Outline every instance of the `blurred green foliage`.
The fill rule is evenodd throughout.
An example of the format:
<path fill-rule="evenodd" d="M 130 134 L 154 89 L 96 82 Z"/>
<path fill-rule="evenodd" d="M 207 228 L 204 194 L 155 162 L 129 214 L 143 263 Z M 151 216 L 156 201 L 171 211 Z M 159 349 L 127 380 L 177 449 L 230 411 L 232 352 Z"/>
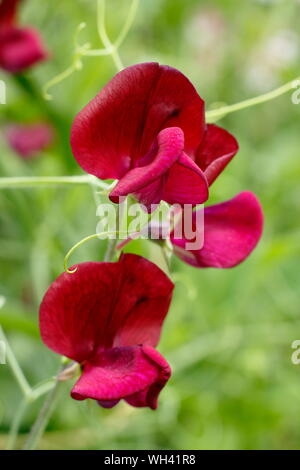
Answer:
<path fill-rule="evenodd" d="M 222 201 L 245 189 L 253 190 L 263 203 L 265 217 L 264 238 L 246 263 L 231 270 L 197 270 L 174 259 L 173 267 L 177 284 L 174 301 L 167 320 L 159 349 L 171 364 L 174 372 L 169 384 L 162 393 L 158 411 L 134 409 L 122 403 L 112 410 L 102 410 L 93 402 L 77 402 L 69 398 L 70 383 L 66 384 L 59 404 L 41 444 L 44 449 L 300 449 L 299 410 L 300 367 L 291 363 L 291 343 L 300 337 L 299 298 L 300 229 L 299 224 L 300 179 L 299 106 L 292 104 L 290 94 L 275 101 L 228 116 L 220 122 L 238 138 L 240 149 L 238 155 L 211 189 L 211 202 Z M 177 67 L 190 77 L 209 107 L 221 102 L 234 103 L 269 90 L 299 75 L 300 43 L 299 29 L 300 1 L 290 0 L 237 2 L 233 0 L 141 0 L 137 19 L 120 52 L 125 65 L 151 60 Z M 49 283 L 63 270 L 63 255 L 79 239 L 94 232 L 97 221 L 93 195 L 87 186 L 33 189 L 0 190 L 0 294 L 7 298 L 6 305 L 0 311 L 0 321 L 27 376 L 33 384 L 56 373 L 59 358 L 44 347 L 39 337 L 37 319 L 39 302 Z M 115 72 L 111 58 L 84 58 L 84 68 L 51 90 L 54 99 L 49 105 L 59 118 L 56 145 L 33 161 L 23 161 L 9 149 L 1 137 L 0 170 L 1 176 L 62 175 L 82 174 L 66 145 L 70 124 L 74 116 L 101 88 Z M 89 25 L 81 34 L 82 41 L 89 41 L 98 48 L 94 0 L 27 0 L 22 11 L 22 21 L 40 29 L 52 55 L 50 60 L 32 70 L 27 78 L 39 88 L 71 64 L 74 30 L 84 20 Z M 8 87 L 8 105 L 1 107 L 1 126 L 8 121 L 28 121 L 53 118 L 48 106 L 35 101 L 14 78 L 0 72 Z M 0 447 L 4 446 L 7 432 L 21 396 L 7 366 L 0 366 Z M 108 28 L 112 38 L 118 34 L 129 6 L 129 0 L 110 0 L 108 7 Z M 74 262 L 101 259 L 103 248 L 100 242 L 90 242 L 74 254 Z M 28 412 L 21 427 L 22 433 L 27 433 L 41 402 L 37 402 Z M 148 242 L 134 242 L 129 249 L 154 256 Z"/>

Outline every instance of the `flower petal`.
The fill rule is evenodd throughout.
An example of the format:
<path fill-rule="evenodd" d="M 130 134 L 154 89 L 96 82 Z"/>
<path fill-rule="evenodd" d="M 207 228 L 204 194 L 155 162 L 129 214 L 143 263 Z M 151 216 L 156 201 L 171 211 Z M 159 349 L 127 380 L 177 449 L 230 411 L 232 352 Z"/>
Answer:
<path fill-rule="evenodd" d="M 262 209 L 259 202 L 254 194 L 250 192 L 242 192 L 230 200 L 204 209 L 204 243 L 203 248 L 196 250 L 186 250 L 186 244 L 187 240 L 172 238 L 175 253 L 184 261 L 189 264 L 196 267 L 205 267 L 228 268 L 236 266 L 249 256 L 257 244 L 262 234 L 263 224 L 263 216 Z"/>
<path fill-rule="evenodd" d="M 167 128 L 159 133 L 157 141 L 157 155 L 150 164 L 130 170 L 119 182 L 110 194 L 110 199 L 114 202 L 118 203 L 120 197 L 133 193 L 139 202 L 145 205 L 148 211 L 151 212 L 156 204 L 163 200 L 171 204 L 199 204 L 207 200 L 208 194 L 208 187 L 206 179 L 203 172 L 194 162 L 194 161 L 183 152 L 184 144 L 184 136 L 181 128 Z"/>
<path fill-rule="evenodd" d="M 12 73 L 19 73 L 40 61 L 46 59 L 47 53 L 41 41 L 39 33 L 33 29 L 10 28 L 0 33 L 0 67 Z"/>
<path fill-rule="evenodd" d="M 40 306 L 40 328 L 43 341 L 49 348 L 58 353 L 67 356 L 80 363 L 96 354 L 98 349 L 119 346 L 142 344 L 156 345 L 159 339 L 161 327 L 168 310 L 174 286 L 168 278 L 156 265 L 137 255 L 126 254 L 121 256 L 117 263 L 82 263 L 77 266 L 77 270 L 74 274 L 64 273 L 49 287 Z"/>
<path fill-rule="evenodd" d="M 110 407 L 115 406 L 120 399 L 125 398 L 128 402 L 134 406 L 148 406 L 154 410 L 157 406 L 157 400 L 159 393 L 166 383 L 171 375 L 171 371 L 169 366 L 163 357 L 151 347 L 135 346 L 133 347 L 123 347 L 110 349 L 100 352 L 98 358 L 92 362 L 87 362 L 83 367 L 83 373 L 73 388 L 71 394 L 74 399 L 83 400 L 87 398 L 91 398 L 97 400 L 100 405 L 106 407 Z"/>
<path fill-rule="evenodd" d="M 206 201 L 208 197 L 208 184 L 205 175 L 199 167 L 194 162 L 190 157 L 184 153 L 182 153 L 178 160 L 170 169 L 166 177 L 166 180 L 164 185 L 161 199 L 162 199 L 170 204 L 188 204 L 195 205 L 200 204 Z"/>
<path fill-rule="evenodd" d="M 136 344 L 146 344 L 152 346 L 156 346 L 159 341 L 162 324 L 168 312 L 172 296 L 174 285 L 162 270 L 154 264 L 142 257 L 130 254 L 123 254 L 120 259 L 119 263 L 123 265 L 123 280 L 122 285 L 115 308 L 115 314 L 111 320 L 111 328 L 115 332 L 114 341 L 114 346 L 128 346 Z"/>
<path fill-rule="evenodd" d="M 121 179 L 129 169 L 138 165 L 134 163 L 147 154 L 155 141 L 159 132 L 163 129 L 169 127 L 180 127 L 185 135 L 185 150 L 189 155 L 194 156 L 204 133 L 204 104 L 191 83 L 182 73 L 175 69 L 155 63 L 145 63 L 129 67 L 117 74 L 83 110 L 75 118 L 71 133 L 71 144 L 74 155 L 79 164 L 85 171 L 103 179 L 112 178 Z"/>
<path fill-rule="evenodd" d="M 205 135 L 197 153 L 196 162 L 204 172 L 210 186 L 220 173 L 221 173 L 238 151 L 238 144 L 235 138 L 228 132 L 224 129 L 213 124 L 208 124 Z"/>
<path fill-rule="evenodd" d="M 114 202 L 118 203 L 121 196 L 126 196 L 129 194 L 136 194 L 139 201 L 147 206 L 159 203 L 161 199 L 161 195 L 163 183 L 161 179 L 183 152 L 184 144 L 184 136 L 181 129 L 176 127 L 162 130 L 157 137 L 157 145 L 153 150 L 157 152 L 152 162 L 144 166 L 135 168 L 127 172 L 125 176 L 121 179 L 110 194 L 110 199 Z M 156 191 L 149 191 L 148 185 Z"/>

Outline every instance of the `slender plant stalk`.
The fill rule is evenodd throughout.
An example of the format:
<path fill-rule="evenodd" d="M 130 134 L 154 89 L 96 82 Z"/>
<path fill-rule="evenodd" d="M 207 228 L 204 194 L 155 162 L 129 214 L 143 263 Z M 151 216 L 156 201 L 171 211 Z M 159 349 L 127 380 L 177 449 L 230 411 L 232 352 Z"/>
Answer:
<path fill-rule="evenodd" d="M 23 394 L 27 398 L 31 397 L 32 389 L 27 380 L 8 342 L 3 330 L 0 325 L 0 338 L 4 341 L 6 348 L 6 357 L 11 370 Z"/>
<path fill-rule="evenodd" d="M 15 447 L 20 425 L 28 406 L 34 401 L 46 393 L 54 387 L 54 383 L 53 379 L 48 380 L 32 388 L 29 384 L 10 346 L 1 326 L 0 327 L 0 337 L 5 343 L 7 361 L 14 376 L 20 388 L 23 395 L 23 398 L 20 405 L 15 414 L 9 434 L 8 441 L 6 445 L 6 449 L 14 449 Z"/>
<path fill-rule="evenodd" d="M 97 179 L 90 175 L 84 175 L 80 176 L 42 177 L 0 177 L 0 189 L 5 189 L 22 187 L 26 188 L 43 186 L 58 185 L 69 185 L 88 184 L 96 186 L 102 189 L 108 189 L 109 185 Z"/>
<path fill-rule="evenodd" d="M 49 420 L 54 410 L 58 400 L 62 383 L 57 378 L 54 386 L 48 395 L 44 403 L 34 424 L 31 429 L 30 433 L 24 445 L 23 450 L 32 450 L 36 448 L 45 430 Z"/>
<path fill-rule="evenodd" d="M 19 433 L 19 429 L 23 418 L 28 406 L 28 401 L 25 397 L 21 402 L 21 403 L 14 416 L 11 428 L 9 433 L 8 440 L 6 446 L 6 450 L 11 450 L 15 449 L 16 445 L 17 438 Z"/>
<path fill-rule="evenodd" d="M 278 88 L 272 91 L 258 96 L 235 104 L 222 107 L 215 110 L 207 111 L 206 114 L 206 118 L 207 122 L 213 122 L 220 118 L 225 116 L 230 113 L 251 107 L 274 99 L 290 91 L 295 88 L 298 81 L 300 81 L 300 77 L 293 80 Z"/>
<path fill-rule="evenodd" d="M 121 59 L 117 48 L 113 45 L 108 36 L 106 31 L 105 22 L 105 0 L 98 0 L 97 5 L 97 24 L 99 36 L 103 43 L 106 49 L 110 50 L 112 58 L 116 67 L 117 71 L 120 71 L 124 69 L 124 66 Z M 123 36 L 121 36 L 121 43 L 123 40 Z M 133 20 L 130 20 L 130 27 Z"/>
<path fill-rule="evenodd" d="M 6 446 L 6 450 L 11 450 L 15 449 L 21 423 L 29 405 L 43 395 L 51 391 L 55 384 L 55 379 L 51 379 L 32 389 L 31 395 L 24 397 L 14 416 L 11 428 L 10 428 L 8 440 Z"/>

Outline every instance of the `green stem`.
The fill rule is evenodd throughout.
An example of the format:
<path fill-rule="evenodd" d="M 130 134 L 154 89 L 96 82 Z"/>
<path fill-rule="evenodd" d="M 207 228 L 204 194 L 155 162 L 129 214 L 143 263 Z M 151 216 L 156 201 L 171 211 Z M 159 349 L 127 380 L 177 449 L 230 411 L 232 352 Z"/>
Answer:
<path fill-rule="evenodd" d="M 62 382 L 56 380 L 55 384 L 46 399 L 32 428 L 23 448 L 23 450 L 32 450 L 36 448 L 41 437 L 44 432 L 53 411 L 55 407 L 59 397 L 59 393 L 61 386 Z"/>
<path fill-rule="evenodd" d="M 9 345 L 7 339 L 1 326 L 0 327 L 0 338 L 4 341 L 6 348 L 6 357 L 11 370 L 24 396 L 28 399 L 31 397 L 32 389 L 29 384 L 12 350 Z"/>
<path fill-rule="evenodd" d="M 43 95 L 46 101 L 47 100 L 51 100 L 53 96 L 48 93 L 48 89 L 52 88 L 52 87 L 69 77 L 76 70 L 76 66 L 75 63 L 69 66 L 69 67 L 49 81 L 45 84 L 42 90 L 43 90 Z"/>
<path fill-rule="evenodd" d="M 122 30 L 114 43 L 114 48 L 117 49 L 121 46 L 128 34 L 135 18 L 138 8 L 139 4 L 139 0 L 133 0 L 131 4 L 128 16 Z"/>
<path fill-rule="evenodd" d="M 54 382 L 52 378 L 40 384 L 33 388 L 30 386 L 10 346 L 1 326 L 0 327 L 0 339 L 4 341 L 6 348 L 6 355 L 7 361 L 14 376 L 23 394 L 23 398 L 19 407 L 15 414 L 9 434 L 8 441 L 6 447 L 8 449 L 14 449 L 20 425 L 23 417 L 29 404 L 31 403 L 46 393 L 54 387 Z"/>
<path fill-rule="evenodd" d="M 117 49 L 112 43 L 109 38 L 106 31 L 105 22 L 105 0 L 98 0 L 97 5 L 97 24 L 99 36 L 103 43 L 106 49 L 111 50 L 111 55 L 117 70 L 120 71 L 124 69 L 124 66 L 121 59 Z M 123 41 L 122 34 L 121 38 L 121 42 Z"/>
<path fill-rule="evenodd" d="M 29 405 L 43 395 L 51 391 L 55 384 L 55 379 L 52 378 L 40 384 L 33 388 L 31 393 L 28 397 L 24 397 L 21 403 L 14 416 L 11 428 L 10 428 L 8 440 L 6 446 L 6 450 L 11 450 L 15 449 L 20 426 L 25 413 Z"/>
<path fill-rule="evenodd" d="M 70 257 L 76 250 L 87 242 L 95 239 L 99 239 L 100 237 L 114 235 L 129 235 L 129 232 L 111 231 L 103 232 L 93 234 L 88 236 L 84 238 L 78 242 L 69 250 L 64 259 L 64 269 L 67 273 L 72 274 L 76 272 L 77 268 L 76 266 L 72 271 L 68 267 L 68 262 Z M 108 245 L 107 251 L 104 257 L 104 261 L 107 262 L 111 260 L 114 249 L 117 242 L 117 238 L 111 239 Z"/>
<path fill-rule="evenodd" d="M 105 262 L 109 262 L 113 260 L 117 243 L 117 239 L 112 239 L 110 240 L 109 240 L 105 254 L 103 260 Z"/>
<path fill-rule="evenodd" d="M 50 379 L 49 379 L 39 385 L 35 386 L 32 390 L 32 392 L 30 400 L 31 402 L 36 400 L 42 396 L 43 395 L 49 392 L 53 388 L 55 384 L 56 378 L 52 378 Z"/>
<path fill-rule="evenodd" d="M 90 44 L 88 43 L 80 45 L 78 41 L 78 36 L 80 32 L 87 25 L 84 23 L 80 23 L 77 29 L 74 42 L 75 46 L 75 51 L 72 64 L 64 71 L 48 81 L 43 88 L 43 95 L 46 100 L 51 100 L 52 96 L 48 93 L 49 89 L 61 82 L 77 70 L 81 69 L 81 59 L 86 56 L 91 57 L 106 56 L 111 55 L 116 67 L 118 71 L 121 71 L 124 67 L 121 59 L 118 50 L 124 41 L 130 29 L 135 18 L 139 3 L 139 0 L 132 0 L 128 15 L 125 23 L 119 34 L 119 35 L 114 43 L 111 42 L 107 34 L 105 26 L 105 0 L 98 0 L 97 14 L 98 20 L 97 22 L 99 35 L 105 47 L 104 49 L 90 49 Z"/>
<path fill-rule="evenodd" d="M 44 177 L 0 177 L 0 189 L 6 189 L 20 187 L 32 187 L 50 185 L 69 185 L 88 184 L 96 186 L 102 189 L 108 189 L 109 185 L 106 184 L 90 175 L 84 175 L 80 176 Z"/>
<path fill-rule="evenodd" d="M 224 106 L 215 110 L 207 111 L 206 114 L 206 118 L 207 122 L 213 122 L 220 118 L 224 117 L 230 113 L 237 111 L 260 104 L 274 99 L 290 91 L 295 88 L 295 84 L 300 78 L 299 77 L 276 89 L 270 92 L 261 95 L 232 105 Z"/>
<path fill-rule="evenodd" d="M 104 255 L 104 262 L 108 262 L 113 261 L 116 253 L 116 248 L 118 240 L 116 235 L 115 239 L 110 239 L 107 245 L 106 251 Z M 116 227 L 120 228 L 120 223 L 121 225 L 125 214 L 125 203 L 121 203 L 120 205 L 119 203 L 117 214 Z M 120 230 L 115 234 L 120 236 L 123 233 Z M 125 235 L 126 237 L 126 232 Z"/>
<path fill-rule="evenodd" d="M 21 403 L 19 407 L 14 415 L 13 421 L 10 430 L 6 447 L 7 450 L 11 450 L 15 449 L 16 445 L 16 441 L 18 436 L 20 426 L 28 405 L 28 400 L 24 398 Z"/>

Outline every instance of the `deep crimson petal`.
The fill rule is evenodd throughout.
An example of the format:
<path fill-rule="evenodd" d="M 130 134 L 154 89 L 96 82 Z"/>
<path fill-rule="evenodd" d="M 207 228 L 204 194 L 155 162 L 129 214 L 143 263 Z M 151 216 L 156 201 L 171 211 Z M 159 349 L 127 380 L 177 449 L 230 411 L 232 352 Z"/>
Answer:
<path fill-rule="evenodd" d="M 114 342 L 114 346 L 128 346 L 136 344 L 146 344 L 154 347 L 158 344 L 162 325 L 169 308 L 172 296 L 174 285 L 161 269 L 154 264 L 142 257 L 130 254 L 126 254 L 121 256 L 119 263 L 122 263 L 123 269 L 123 277 L 122 288 L 119 293 L 118 301 L 115 307 L 115 314 L 111 321 L 111 329 L 116 332 Z"/>
<path fill-rule="evenodd" d="M 71 133 L 71 144 L 74 155 L 80 166 L 86 171 L 102 179 L 113 178 L 121 179 L 129 169 L 139 165 L 135 163 L 148 153 L 158 134 L 163 129 L 169 127 L 180 127 L 185 135 L 185 151 L 193 158 L 204 134 L 204 104 L 191 83 L 182 73 L 175 69 L 155 63 L 145 63 L 129 67 L 116 75 L 100 92 L 75 118 Z"/>
<path fill-rule="evenodd" d="M 5 130 L 5 135 L 8 142 L 12 149 L 24 158 L 30 158 L 32 157 L 49 146 L 53 140 L 54 136 L 53 128 L 49 124 L 43 123 L 36 123 L 38 124 L 23 125 L 11 124 Z"/>
<path fill-rule="evenodd" d="M 163 188 L 161 200 L 162 199 L 170 204 L 190 204 L 195 205 L 200 204 L 206 201 L 208 197 L 208 186 L 206 178 L 201 169 L 195 164 L 193 160 L 184 153 L 183 153 L 175 164 L 171 168 L 167 175 Z"/>
<path fill-rule="evenodd" d="M 263 224 L 263 215 L 261 206 L 255 195 L 250 192 L 242 192 L 230 200 L 222 203 L 205 208 L 204 213 L 204 245 L 201 250 L 186 251 L 186 240 L 172 238 L 175 253 L 184 261 L 189 264 L 196 267 L 205 267 L 228 268 L 236 266 L 249 256 L 257 244 L 262 234 Z"/>
<path fill-rule="evenodd" d="M 114 291 L 118 291 L 121 279 L 118 263 L 96 263 L 92 262 L 79 264 L 76 272 L 72 274 L 66 273 L 61 274 L 48 289 L 40 306 L 40 330 L 43 341 L 53 351 L 71 358 L 77 362 L 81 362 L 91 356 L 97 349 L 99 344 L 111 344 L 114 338 L 108 337 L 107 324 L 114 306 L 115 296 Z"/>
<path fill-rule="evenodd" d="M 146 205 L 160 202 L 161 188 L 164 182 L 160 180 L 167 172 L 180 156 L 184 148 L 184 136 L 181 128 L 168 128 L 161 131 L 157 138 L 157 153 L 152 162 L 144 166 L 135 168 L 127 172 L 125 176 L 121 179 L 110 194 L 110 199 L 114 202 L 118 202 L 120 196 L 126 196 L 131 193 L 140 195 L 139 201 Z M 156 182 L 157 191 L 152 193 L 150 198 L 146 187 Z M 143 197 L 143 190 L 145 189 L 147 193 L 147 197 Z"/>
<path fill-rule="evenodd" d="M 208 124 L 206 130 L 205 135 L 197 153 L 196 162 L 204 172 L 210 186 L 220 173 L 221 173 L 238 151 L 238 144 L 235 138 L 228 132 L 224 129 L 213 124 Z"/>
<path fill-rule="evenodd" d="M 119 203 L 119 197 L 134 194 L 139 202 L 145 205 L 149 212 L 153 211 L 153 206 L 163 200 L 171 204 L 175 203 L 182 204 L 200 204 L 207 200 L 208 194 L 208 187 L 206 179 L 203 172 L 194 162 L 194 161 L 183 152 L 184 146 L 184 136 L 181 128 L 167 128 L 159 133 L 157 141 L 157 153 L 152 162 L 147 165 L 130 170 L 119 182 L 110 194 L 110 199 L 114 202 Z"/>
<path fill-rule="evenodd" d="M 15 23 L 17 14 L 17 9 L 18 5 L 20 2 L 20 0 L 3 0 L 1 1 L 0 2 L 0 30 Z"/>
<path fill-rule="evenodd" d="M 125 399 L 129 404 L 135 407 L 141 407 L 150 406 L 151 409 L 156 409 L 158 405 L 158 398 L 159 394 L 169 379 L 171 375 L 171 368 L 162 356 L 154 349 L 150 347 L 144 346 L 143 351 L 147 356 L 159 366 L 160 370 L 159 376 L 157 381 L 150 386 L 149 388 L 137 393 L 133 394 Z"/>
<path fill-rule="evenodd" d="M 96 354 L 98 349 L 116 346 L 123 346 L 146 343 L 155 346 L 159 338 L 162 323 L 167 313 L 172 296 L 173 284 L 168 278 L 157 266 L 145 259 L 136 255 L 122 255 L 118 263 L 83 263 L 78 265 L 76 272 L 72 274 L 64 273 L 51 285 L 45 295 L 40 308 L 40 328 L 43 341 L 51 349 L 58 353 L 73 359 L 80 363 Z"/>
<path fill-rule="evenodd" d="M 29 28 L 18 28 L 12 27 L 0 33 L 0 67 L 11 73 L 19 73 L 39 62 L 47 58 L 47 53 L 41 40 L 39 33 L 33 29 Z"/>
<path fill-rule="evenodd" d="M 136 346 L 128 347 L 115 348 L 100 352 L 97 359 L 86 363 L 83 367 L 83 373 L 73 388 L 71 394 L 74 399 L 81 400 L 88 398 L 94 399 L 106 407 L 114 406 L 118 400 L 124 398 L 134 406 L 148 406 L 154 409 L 157 407 L 157 399 L 159 393 L 171 375 L 171 371 L 169 366 L 163 357 L 156 351 L 150 347 Z M 143 401 L 137 399 L 136 394 L 142 394 L 144 397 Z"/>

